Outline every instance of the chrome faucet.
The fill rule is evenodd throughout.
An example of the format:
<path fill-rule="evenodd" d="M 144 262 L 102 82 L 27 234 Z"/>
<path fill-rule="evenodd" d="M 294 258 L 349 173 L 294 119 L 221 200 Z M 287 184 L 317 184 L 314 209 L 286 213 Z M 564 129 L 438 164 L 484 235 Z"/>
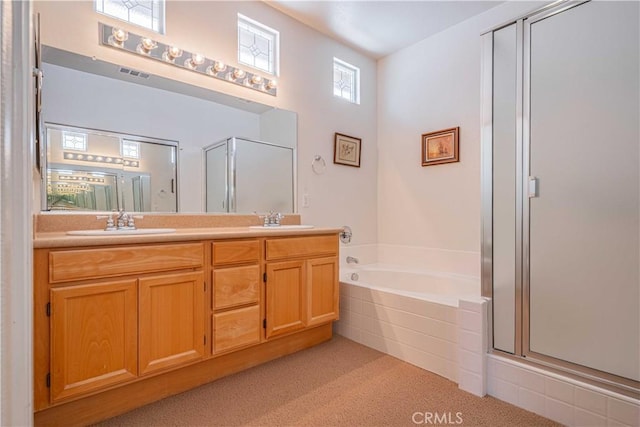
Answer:
<path fill-rule="evenodd" d="M 353 257 L 351 256 L 347 256 L 346 259 L 347 264 L 354 263 L 354 264 L 358 264 L 359 262 L 358 258 Z"/>
<path fill-rule="evenodd" d="M 136 230 L 134 215 L 128 213 L 123 209 L 117 212 L 117 217 L 113 218 L 116 214 L 115 209 L 112 214 L 104 216 L 97 216 L 97 219 L 107 219 L 105 231 L 128 230 Z M 142 218 L 141 216 L 137 218 Z"/>
<path fill-rule="evenodd" d="M 128 213 L 123 209 L 119 211 L 117 219 L 117 226 L 118 230 L 135 230 L 136 228 L 134 219 L 134 215 Z"/>
<path fill-rule="evenodd" d="M 266 227 L 270 227 L 279 226 L 281 225 L 281 221 L 285 216 L 278 212 L 274 213 L 275 212 L 271 211 L 269 213 L 263 216 L 259 217 L 264 219 L 263 224 Z"/>

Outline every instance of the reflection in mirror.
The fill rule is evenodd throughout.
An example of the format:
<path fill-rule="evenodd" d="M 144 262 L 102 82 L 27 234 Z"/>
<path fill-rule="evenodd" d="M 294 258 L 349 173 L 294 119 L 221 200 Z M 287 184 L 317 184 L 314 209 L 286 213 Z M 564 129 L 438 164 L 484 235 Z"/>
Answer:
<path fill-rule="evenodd" d="M 117 208 L 117 175 L 100 172 L 92 172 L 80 170 L 49 168 L 47 172 L 47 210 L 86 210 L 109 211 Z"/>
<path fill-rule="evenodd" d="M 231 137 L 239 137 L 289 147 L 295 152 L 297 141 L 297 115 L 293 112 L 224 94 L 176 80 L 171 80 L 152 73 L 163 65 L 150 60 L 147 68 L 136 70 L 43 45 L 43 69 L 46 77 L 43 92 L 43 122 L 62 123 L 79 128 L 92 129 L 109 129 L 108 133 L 152 136 L 161 140 L 180 141 L 179 149 L 175 153 L 180 164 L 178 180 L 180 194 L 177 211 L 182 212 L 229 212 L 228 205 L 223 206 L 219 197 L 219 206 L 206 206 L 205 183 L 203 148 L 217 141 Z M 134 210 L 175 212 L 176 208 L 170 197 L 172 188 L 167 188 L 165 197 L 148 198 L 149 191 L 156 192 L 153 183 L 157 173 L 163 174 L 165 169 L 145 171 L 150 177 L 151 189 L 148 188 L 147 177 L 136 167 L 122 165 L 118 178 L 126 177 L 128 184 L 118 186 L 115 204 L 121 206 L 125 197 L 127 209 Z M 255 163 L 243 171 L 252 171 L 254 167 L 266 168 L 260 175 L 252 174 L 246 176 L 250 187 L 274 175 L 280 166 L 263 159 L 251 157 L 247 160 Z M 237 204 L 235 212 L 240 213 L 278 209 L 279 201 L 273 200 L 253 205 L 249 197 L 243 205 Z M 286 183 L 287 193 L 295 184 L 295 167 L 289 166 L 290 181 Z M 46 204 L 46 187 L 42 187 L 43 209 L 48 209 Z M 295 211 L 297 205 L 293 202 L 283 213 Z M 246 172 L 236 174 L 237 183 L 243 181 Z M 224 169 L 220 172 L 225 180 Z"/>
<path fill-rule="evenodd" d="M 269 211 L 280 212 L 294 212 L 294 197 L 293 174 L 295 157 L 293 148 L 264 142 L 233 137 L 204 148 L 206 183 L 206 202 L 207 212 L 265 212 Z"/>
<path fill-rule="evenodd" d="M 176 142 L 59 125 L 45 124 L 46 165 L 43 186 L 46 190 L 46 198 L 43 198 L 43 210 L 79 210 L 100 211 L 123 210 L 139 212 L 177 212 L 177 190 L 176 183 L 177 169 Z"/>

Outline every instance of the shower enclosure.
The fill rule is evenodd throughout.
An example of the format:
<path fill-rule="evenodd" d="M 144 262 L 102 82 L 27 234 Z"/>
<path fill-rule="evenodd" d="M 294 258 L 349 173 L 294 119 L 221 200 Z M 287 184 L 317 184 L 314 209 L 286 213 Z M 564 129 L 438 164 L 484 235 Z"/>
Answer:
<path fill-rule="evenodd" d="M 208 146 L 204 148 L 205 173 L 206 179 L 205 204 L 207 212 L 227 212 L 246 213 L 271 211 L 285 213 L 293 213 L 295 208 L 294 199 L 294 179 L 295 157 L 293 148 L 244 138 L 232 137 Z"/>
<path fill-rule="evenodd" d="M 638 2 L 573 2 L 554 5 L 483 34 L 483 65 L 482 196 L 483 202 L 482 257 L 483 295 L 492 298 L 494 351 L 506 353 L 575 374 L 635 395 L 640 389 L 640 159 L 639 8 Z"/>

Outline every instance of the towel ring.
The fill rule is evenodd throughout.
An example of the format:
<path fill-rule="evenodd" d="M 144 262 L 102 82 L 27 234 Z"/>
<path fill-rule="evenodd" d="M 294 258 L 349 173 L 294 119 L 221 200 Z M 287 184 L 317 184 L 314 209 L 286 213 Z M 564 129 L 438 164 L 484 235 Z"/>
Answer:
<path fill-rule="evenodd" d="M 326 163 L 324 159 L 319 155 L 315 155 L 313 160 L 312 163 L 312 169 L 315 174 L 320 175 L 324 174 L 324 173 L 326 169 Z"/>

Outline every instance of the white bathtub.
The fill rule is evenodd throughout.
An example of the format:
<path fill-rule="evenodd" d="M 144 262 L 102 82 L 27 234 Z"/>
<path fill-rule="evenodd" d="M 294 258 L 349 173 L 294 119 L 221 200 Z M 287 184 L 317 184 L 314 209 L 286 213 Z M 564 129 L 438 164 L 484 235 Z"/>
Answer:
<path fill-rule="evenodd" d="M 480 295 L 480 278 L 451 274 L 447 274 L 381 264 L 370 264 L 354 268 L 342 268 L 340 272 L 340 319 L 336 324 L 336 332 L 348 338 L 445 377 L 459 384 L 460 388 L 481 396 L 484 394 L 484 367 L 483 359 L 486 345 L 485 334 L 487 315 L 487 303 Z"/>
<path fill-rule="evenodd" d="M 357 268 L 341 270 L 341 282 L 348 284 L 374 289 L 447 305 L 457 307 L 460 299 L 475 300 L 480 299 L 480 282 L 478 278 L 451 274 L 447 274 L 374 264 Z"/>

